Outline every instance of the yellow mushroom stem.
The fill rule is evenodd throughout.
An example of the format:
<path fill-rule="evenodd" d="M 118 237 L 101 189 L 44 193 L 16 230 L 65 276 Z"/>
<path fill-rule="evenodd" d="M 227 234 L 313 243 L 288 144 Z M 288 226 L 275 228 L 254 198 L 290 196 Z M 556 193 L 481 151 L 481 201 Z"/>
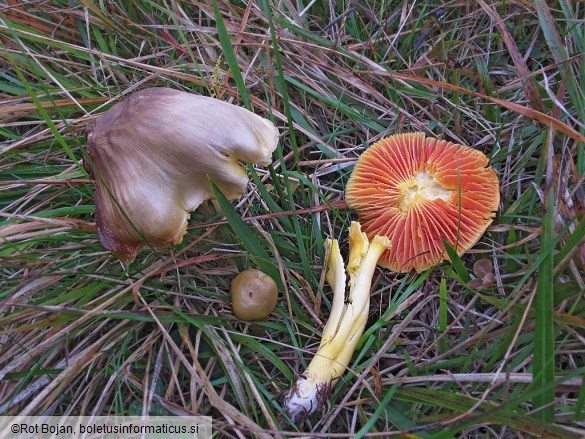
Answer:
<path fill-rule="evenodd" d="M 326 278 L 334 293 L 331 314 L 324 328 L 321 342 L 319 348 L 308 367 L 284 397 L 283 407 L 290 418 L 295 421 L 300 417 L 307 416 L 315 412 L 330 390 L 343 374 L 350 361 L 356 346 L 365 328 L 369 311 L 370 291 L 372 279 L 379 257 L 391 246 L 387 237 L 375 236 L 371 244 L 357 221 L 352 223 L 349 230 L 349 241 L 350 251 L 347 272 L 350 276 L 349 291 L 346 300 L 346 275 L 337 240 L 327 240 L 326 245 L 329 249 L 328 271 Z"/>

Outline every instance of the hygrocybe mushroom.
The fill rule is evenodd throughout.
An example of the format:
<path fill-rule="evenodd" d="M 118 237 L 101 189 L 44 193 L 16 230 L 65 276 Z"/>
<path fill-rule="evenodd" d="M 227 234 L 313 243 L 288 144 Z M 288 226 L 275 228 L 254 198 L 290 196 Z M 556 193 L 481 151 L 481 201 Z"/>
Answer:
<path fill-rule="evenodd" d="M 476 243 L 494 219 L 500 201 L 498 177 L 489 164 L 489 159 L 480 151 L 443 140 L 427 138 L 421 133 L 410 133 L 391 136 L 369 147 L 360 157 L 349 180 L 346 190 L 347 204 L 357 211 L 364 232 L 371 238 L 376 235 L 389 236 L 393 250 L 385 252 L 378 264 L 395 272 L 423 271 L 448 258 L 443 243 L 443 239 L 461 255 Z"/>
<path fill-rule="evenodd" d="M 89 162 L 85 164 L 87 171 L 96 179 L 95 214 L 98 234 L 102 245 L 124 262 L 130 263 L 145 243 L 161 248 L 181 242 L 186 230 L 189 213 L 193 211 L 205 200 L 214 196 L 208 180 L 211 179 L 229 199 L 234 199 L 242 194 L 249 179 L 239 161 L 268 165 L 278 142 L 278 130 L 271 122 L 243 108 L 215 99 L 166 88 L 148 88 L 136 93 L 124 102 L 115 105 L 101 116 L 88 128 L 87 139 Z"/>
<path fill-rule="evenodd" d="M 368 316 L 371 281 L 376 264 L 396 272 L 424 271 L 448 258 L 443 240 L 455 248 L 460 256 L 476 243 L 493 219 L 499 203 L 499 184 L 495 172 L 488 165 L 488 158 L 480 151 L 445 141 L 427 138 L 422 133 L 394 135 L 373 145 L 359 158 L 346 189 L 348 205 L 357 211 L 360 221 L 351 224 L 349 236 L 350 252 L 347 271 L 350 275 L 349 294 L 345 300 L 346 278 L 337 240 L 328 241 L 330 253 L 327 280 L 334 292 L 331 314 L 324 328 L 320 346 L 308 367 L 284 397 L 283 406 L 286 413 L 295 421 L 316 411 L 348 366 L 355 348 L 364 330 Z"/>

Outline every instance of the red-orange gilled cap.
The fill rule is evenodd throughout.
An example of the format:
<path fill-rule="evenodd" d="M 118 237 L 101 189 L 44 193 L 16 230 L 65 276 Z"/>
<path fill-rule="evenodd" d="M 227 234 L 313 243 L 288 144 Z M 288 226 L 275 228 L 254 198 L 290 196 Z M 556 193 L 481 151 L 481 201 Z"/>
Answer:
<path fill-rule="evenodd" d="M 372 145 L 359 157 L 346 189 L 347 204 L 357 211 L 362 228 L 370 240 L 376 235 L 388 236 L 392 245 L 378 261 L 378 265 L 397 272 L 423 271 L 448 258 L 442 238 L 461 255 L 476 243 L 493 220 L 500 201 L 498 176 L 488 164 L 488 159 L 483 153 L 472 148 L 437 139 L 427 138 L 421 133 L 410 133 L 391 136 Z"/>

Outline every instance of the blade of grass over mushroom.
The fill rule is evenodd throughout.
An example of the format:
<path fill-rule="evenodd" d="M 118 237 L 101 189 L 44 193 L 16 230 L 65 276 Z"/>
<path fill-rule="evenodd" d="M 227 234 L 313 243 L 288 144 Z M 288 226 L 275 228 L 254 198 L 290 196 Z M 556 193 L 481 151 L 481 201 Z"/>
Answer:
<path fill-rule="evenodd" d="M 346 268 L 340 253 L 338 240 L 328 240 L 329 260 L 326 279 L 334 293 L 332 311 L 324 328 L 320 344 L 308 367 L 283 397 L 283 406 L 288 416 L 294 422 L 315 412 L 324 401 L 331 389 L 340 379 L 349 363 L 366 325 L 369 308 L 372 279 L 379 259 L 383 252 L 391 247 L 388 237 L 376 236 L 370 242 L 366 234 L 361 231 L 360 223 L 353 221 L 349 229 L 349 237 L 350 249 Z M 349 275 L 349 292 L 346 298 L 346 271 Z"/>
<path fill-rule="evenodd" d="M 237 86 L 240 96 L 245 107 L 249 110 L 251 110 L 251 106 L 245 82 L 241 73 L 241 70 L 231 43 L 224 20 L 223 16 L 218 6 L 217 0 L 212 0 L 213 8 L 216 20 L 216 25 L 223 52 Z"/>

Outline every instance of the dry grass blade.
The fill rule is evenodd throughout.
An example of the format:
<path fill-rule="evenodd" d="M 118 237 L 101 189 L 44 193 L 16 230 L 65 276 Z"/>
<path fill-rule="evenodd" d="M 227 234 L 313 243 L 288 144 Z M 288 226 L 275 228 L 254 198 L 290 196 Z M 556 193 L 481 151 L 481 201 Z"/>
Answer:
<path fill-rule="evenodd" d="M 491 19 L 495 21 L 510 55 L 519 74 L 519 79 L 523 81 L 526 95 L 533 109 L 542 112 L 544 108 L 541 97 L 535 85 L 534 79 L 525 61 L 525 59 L 520 52 L 511 34 L 508 30 L 504 21 L 493 6 L 489 5 L 483 0 L 478 0 L 478 2 Z"/>
<path fill-rule="evenodd" d="M 0 121 L 4 122 L 29 116 L 34 115 L 38 112 L 38 106 L 32 103 L 0 102 Z M 100 104 L 105 102 L 109 99 L 102 97 L 92 98 L 79 99 L 75 103 L 65 99 L 45 102 L 46 101 L 41 101 L 41 107 L 52 112 L 56 112 L 63 109 L 68 109 L 76 107 L 79 105 L 89 105 Z"/>
<path fill-rule="evenodd" d="M 204 387 L 207 395 L 210 400 L 211 404 L 227 416 L 232 419 L 240 425 L 246 427 L 247 431 L 252 433 L 258 437 L 269 439 L 271 436 L 262 432 L 262 428 L 255 423 L 236 408 L 227 402 L 216 392 L 199 361 L 195 360 L 194 365 L 189 362 L 182 351 L 171 337 L 148 305 L 144 303 L 148 311 L 156 323 L 166 341 L 177 356 L 185 368 L 191 373 L 192 377 L 197 379 Z"/>
<path fill-rule="evenodd" d="M 389 73 L 387 72 L 383 75 L 393 78 L 436 87 L 453 91 L 484 99 L 488 101 L 518 113 L 528 118 L 560 132 L 580 143 L 585 145 L 585 135 L 583 135 L 570 126 L 549 115 L 516 103 L 493 97 L 480 93 L 455 85 L 415 75 L 399 73 Z"/>

